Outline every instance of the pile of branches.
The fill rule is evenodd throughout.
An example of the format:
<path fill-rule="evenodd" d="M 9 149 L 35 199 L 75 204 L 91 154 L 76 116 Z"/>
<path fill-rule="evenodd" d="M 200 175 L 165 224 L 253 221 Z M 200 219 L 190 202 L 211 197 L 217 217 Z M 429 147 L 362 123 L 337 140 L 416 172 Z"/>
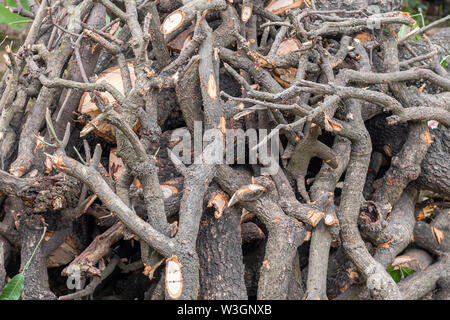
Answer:
<path fill-rule="evenodd" d="M 7 46 L 8 68 L 0 84 L 0 288 L 25 267 L 23 299 L 283 299 L 448 299 L 450 292 L 449 263 L 450 133 L 450 76 L 440 61 L 449 51 L 450 30 L 445 29 L 429 38 L 425 32 L 450 18 L 445 17 L 435 23 L 415 29 L 415 21 L 401 10 L 403 1 L 247 0 L 119 0 L 53 1 L 28 1 L 31 9 L 17 8 L 13 10 L 33 20 L 25 41 L 16 53 Z M 229 162 L 216 137 L 198 136 L 198 130 L 215 129 L 221 137 L 255 128 L 260 134 L 257 146 L 247 142 Z M 181 155 L 188 163 L 170 152 L 181 144 L 180 129 L 203 142 L 203 147 Z M 262 156 L 277 138 L 280 149 L 269 157 Z M 412 31 L 398 37 L 402 25 Z M 257 160 L 250 164 L 249 157 L 257 149 Z M 227 139 L 234 150 L 239 139 Z M 279 164 L 276 170 L 266 170 L 273 163 Z M 404 275 L 396 280 L 395 271 Z M 264 137 L 259 129 L 269 130 Z"/>

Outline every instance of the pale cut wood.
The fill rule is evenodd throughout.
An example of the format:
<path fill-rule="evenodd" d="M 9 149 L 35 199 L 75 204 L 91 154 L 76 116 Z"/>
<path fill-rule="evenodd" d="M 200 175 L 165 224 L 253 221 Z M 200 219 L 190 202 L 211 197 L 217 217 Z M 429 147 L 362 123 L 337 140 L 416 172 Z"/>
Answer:
<path fill-rule="evenodd" d="M 242 21 L 245 23 L 251 18 L 252 14 L 252 7 L 250 6 L 245 6 L 242 8 L 241 17 Z"/>
<path fill-rule="evenodd" d="M 163 197 L 167 199 L 168 198 L 169 198 L 173 195 L 179 192 L 179 191 L 176 187 L 169 185 L 161 185 L 161 188 L 163 193 Z"/>
<path fill-rule="evenodd" d="M 104 71 L 99 75 L 97 76 L 96 83 L 103 81 L 107 82 L 114 86 L 119 92 L 124 93 L 123 82 L 121 75 L 119 66 L 114 66 Z M 89 93 L 85 92 L 80 100 L 80 104 L 78 108 L 78 112 L 82 114 L 89 114 L 99 112 L 99 111 L 96 105 L 90 98 Z M 129 61 L 128 66 L 131 79 L 133 86 L 136 78 L 134 72 L 133 63 Z M 107 98 L 109 102 L 115 101 L 115 100 L 110 93 L 104 91 L 103 95 Z"/>
<path fill-rule="evenodd" d="M 97 107 L 94 101 L 92 101 L 88 92 L 86 92 L 82 95 L 77 112 L 81 114 L 80 119 L 86 121 L 86 115 L 91 121 L 102 112 Z M 97 76 L 96 82 L 105 81 L 112 85 L 120 92 L 124 94 L 123 80 L 121 74 L 119 66 L 115 66 L 106 70 Z M 95 134 L 111 143 L 116 143 L 115 136 L 115 132 L 113 126 L 109 123 L 104 121 L 99 124 L 95 124 L 95 128 L 93 130 Z M 128 67 L 130 74 L 131 81 L 133 86 L 136 78 L 134 73 L 133 62 L 129 62 Z M 110 104 L 115 101 L 115 100 L 111 94 L 107 92 L 103 92 L 102 97 L 106 98 Z M 84 128 L 88 131 L 84 130 L 79 134 L 83 136 L 91 131 L 91 128 Z M 137 120 L 133 129 L 137 131 L 140 125 Z M 121 110 L 115 110 L 119 112 Z"/>
<path fill-rule="evenodd" d="M 181 51 L 185 44 L 187 40 L 189 40 L 194 31 L 195 27 L 195 25 L 191 25 L 190 27 L 185 30 L 177 36 L 167 44 L 168 48 L 176 52 L 181 52 Z"/>
<path fill-rule="evenodd" d="M 164 35 L 170 34 L 171 33 L 181 26 L 185 18 L 186 14 L 184 11 L 178 10 L 168 15 L 164 20 L 161 26 L 161 30 Z"/>
<path fill-rule="evenodd" d="M 296 76 L 297 70 L 296 68 L 275 68 L 272 73 L 273 76 L 277 82 L 281 84 L 284 88 L 288 88 Z M 283 55 L 292 53 L 297 50 L 301 48 L 301 42 L 297 39 L 291 38 L 287 38 L 281 42 L 280 46 L 276 52 L 277 55 Z"/>
<path fill-rule="evenodd" d="M 222 216 L 223 212 L 228 206 L 228 196 L 226 195 L 222 192 L 215 192 L 210 199 L 208 203 L 208 207 L 210 207 L 214 206 L 215 210 L 214 214 L 216 219 L 218 219 Z"/>
<path fill-rule="evenodd" d="M 47 267 L 57 267 L 65 265 L 71 262 L 76 256 L 80 254 L 80 251 L 75 244 L 71 237 L 68 236 L 62 244 L 48 256 L 46 264 Z M 45 234 L 44 240 L 47 241 L 52 238 L 53 232 L 50 231 Z"/>
<path fill-rule="evenodd" d="M 305 2 L 302 0 L 272 0 L 269 4 L 265 9 L 275 14 L 279 14 L 283 13 L 287 10 L 296 8 L 302 5 Z"/>
<path fill-rule="evenodd" d="M 168 293 L 169 297 L 173 299 L 177 299 L 181 295 L 183 288 L 183 278 L 181 269 L 182 265 L 181 264 L 176 256 L 172 256 L 166 260 L 166 273 L 165 282 L 166 292 Z"/>

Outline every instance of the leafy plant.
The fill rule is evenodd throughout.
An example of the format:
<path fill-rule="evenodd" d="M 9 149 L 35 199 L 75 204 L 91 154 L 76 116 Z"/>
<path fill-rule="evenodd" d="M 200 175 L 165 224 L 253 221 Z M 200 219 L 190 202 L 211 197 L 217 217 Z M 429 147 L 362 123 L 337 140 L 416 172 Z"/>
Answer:
<path fill-rule="evenodd" d="M 30 258 L 27 262 L 23 270 L 18 274 L 13 277 L 3 290 L 0 295 L 0 300 L 18 300 L 20 297 L 24 288 L 25 280 L 24 275 L 30 264 L 34 256 L 44 237 L 46 230 L 45 226 L 43 233 L 32 254 Z"/>
<path fill-rule="evenodd" d="M 393 266 L 391 265 L 385 270 L 389 273 L 396 283 L 400 281 L 401 279 L 406 277 L 411 274 L 415 272 L 416 271 L 412 269 L 407 267 L 403 267 Z"/>

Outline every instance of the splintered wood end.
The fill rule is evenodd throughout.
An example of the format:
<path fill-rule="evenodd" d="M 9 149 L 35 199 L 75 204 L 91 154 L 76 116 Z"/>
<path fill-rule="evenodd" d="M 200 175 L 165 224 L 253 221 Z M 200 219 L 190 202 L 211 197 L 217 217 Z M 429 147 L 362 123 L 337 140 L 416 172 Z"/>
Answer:
<path fill-rule="evenodd" d="M 363 32 L 356 35 L 354 39 L 355 39 L 361 42 L 367 42 L 371 40 L 372 40 L 372 39 L 371 35 L 366 32 Z"/>
<path fill-rule="evenodd" d="M 311 233 L 312 232 L 308 231 L 305 236 L 303 240 L 303 242 L 307 242 L 310 241 L 311 237 Z"/>
<path fill-rule="evenodd" d="M 51 159 L 48 157 L 46 157 L 44 161 L 44 165 L 46 170 L 45 171 L 46 174 L 50 174 L 53 168 L 53 165 Z"/>
<path fill-rule="evenodd" d="M 24 166 L 19 166 L 17 167 L 11 168 L 10 172 L 13 176 L 17 177 L 21 177 L 26 171 L 28 169 Z"/>
<path fill-rule="evenodd" d="M 445 236 L 444 232 L 437 228 L 433 226 L 431 226 L 431 229 L 433 236 L 440 247 L 440 245 L 442 244 L 442 240 L 446 237 Z"/>
<path fill-rule="evenodd" d="M 215 211 L 214 215 L 216 219 L 218 219 L 222 216 L 223 212 L 228 206 L 228 196 L 221 192 L 215 192 L 212 196 L 208 203 L 208 207 L 210 207 L 214 206 L 215 210 Z"/>
<path fill-rule="evenodd" d="M 207 85 L 207 92 L 210 98 L 215 100 L 216 98 L 217 100 L 217 86 L 215 78 L 213 73 L 210 73 Z"/>
<path fill-rule="evenodd" d="M 226 132 L 226 120 L 224 116 L 220 117 L 218 128 L 223 136 L 225 136 Z"/>
<path fill-rule="evenodd" d="M 434 142 L 433 141 L 431 134 L 430 135 L 429 131 L 426 131 L 425 133 L 421 135 L 421 137 L 422 141 L 428 144 L 429 145 L 430 145 Z"/>
<path fill-rule="evenodd" d="M 312 226 L 315 227 L 322 218 L 325 215 L 322 212 L 312 209 L 307 212 L 307 221 L 309 221 Z"/>
<path fill-rule="evenodd" d="M 336 131 L 340 132 L 343 128 L 343 126 L 339 123 L 331 119 L 330 115 L 326 114 L 325 115 L 325 127 L 326 131 L 331 132 Z"/>
<path fill-rule="evenodd" d="M 113 148 L 110 152 L 109 161 L 109 173 L 111 177 L 114 181 L 117 181 L 121 175 L 124 169 L 124 164 L 121 158 L 117 156 L 117 148 Z"/>
<path fill-rule="evenodd" d="M 251 201 L 256 200 L 256 198 L 264 192 L 267 192 L 267 190 L 264 186 L 257 184 L 252 183 L 248 185 L 241 188 L 234 193 L 229 202 L 228 206 L 230 207 L 235 204 L 242 200 L 245 201 Z"/>
<path fill-rule="evenodd" d="M 376 247 L 376 250 L 383 248 L 389 248 L 389 247 L 391 243 L 391 239 L 390 238 L 387 242 L 380 244 Z"/>
<path fill-rule="evenodd" d="M 49 155 L 47 153 L 47 157 L 50 158 L 52 165 L 57 168 L 61 168 L 66 166 L 66 162 L 65 164 L 63 157 L 57 154 Z"/>

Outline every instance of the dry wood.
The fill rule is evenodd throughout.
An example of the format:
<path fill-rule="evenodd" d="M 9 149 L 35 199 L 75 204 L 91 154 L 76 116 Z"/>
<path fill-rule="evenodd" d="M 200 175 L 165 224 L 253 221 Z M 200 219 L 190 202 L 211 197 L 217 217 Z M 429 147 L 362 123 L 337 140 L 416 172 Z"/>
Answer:
<path fill-rule="evenodd" d="M 182 0 L 138 1 L 130 0 L 29 1 L 29 11 L 20 2 L 12 11 L 30 18 L 24 42 L 18 47 L 5 43 L 6 71 L 0 82 L 0 287 L 35 254 L 25 273 L 24 299 L 89 299 L 198 299 L 418 299 L 424 296 L 441 299 L 449 296 L 448 255 L 450 248 L 450 134 L 450 81 L 444 59 L 450 50 L 449 29 L 429 30 L 450 20 L 443 16 L 414 30 L 418 15 L 401 12 L 404 1 L 358 0 L 343 1 L 307 0 Z M 388 270 L 400 271 L 407 267 L 416 271 L 396 284 Z M 78 278 L 82 287 L 75 292 L 58 285 Z M 40 247 L 35 248 L 45 229 L 47 233 Z M 412 31 L 398 37 L 406 27 Z M 419 34 L 420 40 L 408 41 Z"/>

